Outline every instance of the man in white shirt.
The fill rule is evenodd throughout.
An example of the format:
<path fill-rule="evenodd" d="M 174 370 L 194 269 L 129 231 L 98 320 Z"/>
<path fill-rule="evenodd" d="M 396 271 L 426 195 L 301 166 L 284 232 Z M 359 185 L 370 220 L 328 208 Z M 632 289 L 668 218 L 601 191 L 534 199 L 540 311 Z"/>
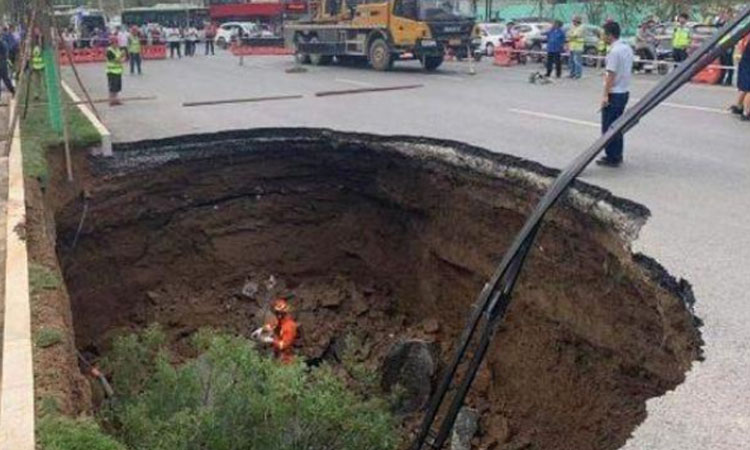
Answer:
<path fill-rule="evenodd" d="M 615 22 L 608 22 L 604 27 L 605 40 L 611 48 L 606 59 L 606 70 L 603 95 L 601 104 L 602 120 L 602 132 L 606 133 L 612 125 L 624 112 L 628 103 L 634 59 L 634 53 L 629 44 L 620 38 L 621 30 L 619 24 Z M 619 167 L 623 160 L 624 137 L 619 133 L 606 148 L 606 156 L 596 161 L 599 165 L 609 167 Z"/>
<path fill-rule="evenodd" d="M 173 26 L 163 30 L 166 36 L 166 40 L 169 45 L 170 54 L 170 58 L 174 58 L 175 52 L 180 60 L 182 56 L 181 51 L 181 37 L 179 29 Z"/>
<path fill-rule="evenodd" d="M 116 35 L 117 39 L 117 44 L 121 52 L 127 57 L 128 54 L 129 32 L 123 27 L 118 26 Z"/>

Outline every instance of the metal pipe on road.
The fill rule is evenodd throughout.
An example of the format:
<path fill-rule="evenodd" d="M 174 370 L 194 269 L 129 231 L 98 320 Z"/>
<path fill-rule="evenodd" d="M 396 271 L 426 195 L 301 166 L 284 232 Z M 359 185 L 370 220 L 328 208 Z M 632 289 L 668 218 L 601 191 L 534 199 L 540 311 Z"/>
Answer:
<path fill-rule="evenodd" d="M 235 99 L 215 100 L 207 101 L 185 102 L 181 105 L 185 107 L 208 106 L 226 104 L 248 103 L 270 101 L 283 100 L 298 99 L 303 98 L 303 95 L 286 95 L 282 96 L 273 96 L 265 97 L 243 98 Z"/>
<path fill-rule="evenodd" d="M 421 88 L 424 86 L 421 84 L 415 84 L 413 85 L 406 85 L 385 87 L 381 87 L 363 88 L 343 90 L 331 91 L 323 91 L 315 93 L 315 97 L 320 97 L 342 95 L 365 93 L 376 92 L 382 92 L 398 90 L 405 90 Z"/>

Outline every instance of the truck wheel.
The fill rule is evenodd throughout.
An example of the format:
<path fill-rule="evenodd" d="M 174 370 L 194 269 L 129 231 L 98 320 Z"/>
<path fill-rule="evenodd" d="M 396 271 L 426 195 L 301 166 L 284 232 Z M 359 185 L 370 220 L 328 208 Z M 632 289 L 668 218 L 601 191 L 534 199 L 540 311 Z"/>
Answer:
<path fill-rule="evenodd" d="M 375 38 L 370 45 L 368 55 L 370 64 L 375 70 L 382 71 L 386 71 L 391 69 L 393 65 L 393 58 L 389 47 L 386 41 L 382 38 Z"/>
<path fill-rule="evenodd" d="M 583 65 L 587 67 L 596 67 L 598 63 L 598 59 L 596 58 L 598 55 L 598 49 L 590 47 L 585 49 L 583 57 Z"/>
<path fill-rule="evenodd" d="M 487 43 L 485 48 L 485 52 L 486 56 L 491 57 L 493 57 L 495 51 L 494 44 L 491 43 Z"/>
<path fill-rule="evenodd" d="M 328 55 L 316 54 L 310 54 L 309 57 L 311 64 L 318 66 L 329 65 L 332 61 L 332 56 Z M 312 43 L 320 43 L 319 39 L 315 36 L 314 36 L 307 42 Z"/>
<path fill-rule="evenodd" d="M 302 64 L 310 64 L 311 60 L 310 55 L 305 53 L 300 52 L 297 48 L 296 44 L 301 42 L 305 42 L 306 39 L 300 34 L 296 34 L 294 42 L 295 42 L 295 50 L 294 57 L 297 63 Z"/>
<path fill-rule="evenodd" d="M 218 47 L 225 50 L 228 46 L 228 44 L 225 38 L 221 37 L 217 40 Z"/>
<path fill-rule="evenodd" d="M 433 71 L 437 69 L 443 62 L 444 58 L 443 56 L 425 56 L 422 61 L 423 68 L 427 71 Z"/>

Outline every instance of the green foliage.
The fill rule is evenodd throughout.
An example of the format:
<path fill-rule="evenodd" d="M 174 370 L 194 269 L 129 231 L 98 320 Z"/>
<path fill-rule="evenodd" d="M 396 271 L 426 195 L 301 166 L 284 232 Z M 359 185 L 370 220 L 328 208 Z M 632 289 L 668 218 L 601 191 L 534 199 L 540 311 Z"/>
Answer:
<path fill-rule="evenodd" d="M 142 392 L 155 370 L 157 361 L 165 357 L 162 350 L 166 344 L 166 338 L 159 326 L 153 325 L 138 334 L 130 334 L 119 337 L 114 342 L 110 357 L 104 359 L 103 365 L 112 376 L 112 383 L 116 388 L 118 396 L 132 399 Z"/>
<path fill-rule="evenodd" d="M 220 450 L 243 449 L 286 450 L 391 450 L 397 448 L 398 442 L 393 419 L 385 402 L 377 397 L 353 393 L 328 367 L 310 369 L 300 363 L 284 365 L 274 359 L 261 355 L 247 339 L 205 332 L 198 333 L 194 343 L 201 356 L 178 366 L 171 364 L 172 357 L 166 349 L 162 332 L 153 327 L 138 335 L 129 335 L 117 339 L 109 356 L 103 363 L 106 371 L 113 374 L 113 387 L 119 398 L 102 412 L 103 423 L 129 448 L 155 450 L 205 449 Z"/>
<path fill-rule="evenodd" d="M 38 410 L 42 416 L 48 415 L 55 414 L 60 412 L 60 407 L 57 398 L 50 396 L 44 396 L 39 400 L 38 405 Z"/>
<path fill-rule="evenodd" d="M 37 441 L 41 450 L 127 450 L 124 446 L 111 437 L 105 434 L 93 419 L 73 419 L 54 414 L 42 416 L 37 425 Z"/>
<path fill-rule="evenodd" d="M 20 122 L 21 132 L 24 172 L 26 176 L 37 178 L 44 184 L 49 178 L 46 156 L 47 150 L 52 147 L 61 148 L 63 144 L 63 136 L 52 129 L 46 105 L 37 103 L 45 101 L 46 97 L 43 86 L 39 101 L 34 99 L 34 95 L 32 91 L 27 116 Z M 75 105 L 70 105 L 71 99 L 63 92 L 62 99 L 66 103 L 65 110 L 69 128 L 71 145 L 73 149 L 86 148 L 100 143 L 100 135 Z M 23 94 L 19 98 L 19 111 L 23 111 Z M 26 88 L 20 85 L 17 92 L 25 94 Z"/>
<path fill-rule="evenodd" d="M 355 381 L 359 392 L 366 396 L 375 393 L 379 388 L 379 375 L 377 371 L 366 366 L 363 361 L 368 357 L 371 351 L 371 344 L 355 334 L 348 334 L 344 340 L 344 348 L 341 357 L 341 361 L 344 368 L 347 372 Z"/>
<path fill-rule="evenodd" d="M 45 348 L 50 347 L 61 342 L 63 337 L 62 331 L 56 329 L 50 328 L 42 328 L 36 333 L 35 340 L 37 347 L 41 348 Z"/>
<path fill-rule="evenodd" d="M 53 290 L 57 288 L 61 285 L 61 281 L 55 272 L 47 267 L 41 264 L 33 262 L 29 262 L 29 284 L 31 293 L 35 294 L 43 290 Z"/>

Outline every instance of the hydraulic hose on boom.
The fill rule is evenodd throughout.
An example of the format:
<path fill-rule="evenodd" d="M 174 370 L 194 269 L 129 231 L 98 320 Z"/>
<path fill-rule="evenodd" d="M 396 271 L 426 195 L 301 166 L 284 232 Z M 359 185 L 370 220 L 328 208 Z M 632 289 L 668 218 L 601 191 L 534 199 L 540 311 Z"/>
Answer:
<path fill-rule="evenodd" d="M 750 31 L 750 5 L 723 27 L 718 34 L 708 40 L 685 61 L 678 66 L 637 103 L 620 117 L 613 126 L 573 161 L 554 181 L 517 236 L 490 280 L 484 287 L 479 296 L 453 356 L 433 397 L 425 414 L 421 428 L 412 446 L 412 450 L 422 450 L 427 445 L 434 449 L 441 449 L 448 438 L 471 385 L 499 324 L 504 318 L 510 304 L 514 287 L 544 217 L 548 211 L 589 164 L 618 134 L 627 132 L 639 122 L 640 118 L 652 110 L 713 61 L 726 49 L 733 47 Z M 464 377 L 459 384 L 448 410 L 444 416 L 436 435 L 432 431 L 433 425 L 456 375 L 458 367 L 463 362 L 469 348 L 475 340 L 474 352 Z M 478 340 L 473 339 L 481 322 L 481 331 Z M 730 37 L 724 42 L 724 36 Z"/>

